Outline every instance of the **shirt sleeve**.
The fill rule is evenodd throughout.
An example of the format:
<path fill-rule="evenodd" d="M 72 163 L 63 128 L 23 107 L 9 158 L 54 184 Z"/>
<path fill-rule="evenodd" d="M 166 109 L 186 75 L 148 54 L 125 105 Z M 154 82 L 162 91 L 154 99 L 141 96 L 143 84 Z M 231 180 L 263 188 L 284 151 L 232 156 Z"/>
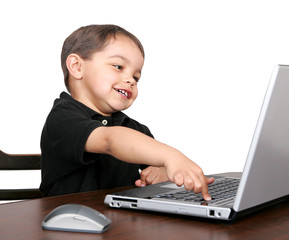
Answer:
<path fill-rule="evenodd" d="M 93 130 L 102 125 L 99 121 L 91 119 L 88 113 L 83 109 L 79 106 L 70 102 L 65 102 L 58 105 L 54 106 L 49 115 L 43 130 L 41 142 L 42 151 L 44 154 L 47 153 L 51 159 L 61 159 L 61 162 L 66 162 L 68 161 L 77 165 L 81 164 L 85 164 L 83 161 L 83 155 L 84 149 L 87 139 Z"/>

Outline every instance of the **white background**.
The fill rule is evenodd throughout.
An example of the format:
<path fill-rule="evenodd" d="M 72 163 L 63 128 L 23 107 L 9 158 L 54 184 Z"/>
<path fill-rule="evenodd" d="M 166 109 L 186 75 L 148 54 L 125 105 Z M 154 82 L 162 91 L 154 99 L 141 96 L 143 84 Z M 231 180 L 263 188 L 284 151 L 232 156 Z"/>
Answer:
<path fill-rule="evenodd" d="M 63 0 L 59 1 L 20 0 L 16 1 L 0 1 L 0 48 L 0 90 L 1 121 L 0 128 L 0 150 L 10 153 L 40 153 L 40 135 L 46 117 L 59 93 L 65 89 L 60 64 L 60 53 L 64 39 L 82 25 L 111 23 L 122 26 L 137 36 L 143 44 L 146 52 L 145 64 L 139 87 L 139 96 L 135 103 L 126 113 L 131 117 L 148 126 L 155 138 L 180 150 L 201 166 L 206 174 L 228 171 L 242 171 L 246 158 L 266 88 L 275 64 L 289 64 L 289 18 L 287 1 L 277 0 L 181 0 L 177 1 L 163 0 L 152 1 L 118 0 L 105 1 L 91 0 Z M 40 172 L 17 175 L 23 184 L 39 186 L 40 180 Z M 0 186 L 10 187 L 7 172 L 0 172 Z"/>

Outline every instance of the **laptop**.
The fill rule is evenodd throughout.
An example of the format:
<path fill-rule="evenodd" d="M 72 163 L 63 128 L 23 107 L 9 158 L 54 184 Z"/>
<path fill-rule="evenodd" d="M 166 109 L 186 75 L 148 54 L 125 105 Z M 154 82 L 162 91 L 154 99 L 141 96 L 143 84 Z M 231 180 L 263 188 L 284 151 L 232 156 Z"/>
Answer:
<path fill-rule="evenodd" d="M 203 200 L 201 194 L 196 194 L 191 191 L 186 191 L 183 187 L 179 187 L 171 182 L 164 182 L 140 188 L 135 188 L 112 194 L 106 195 L 104 202 L 111 207 L 120 208 L 125 208 L 160 212 L 228 221 L 233 221 L 241 217 L 277 203 L 285 201 L 289 201 L 289 93 L 289 66 L 283 65 L 279 65 L 275 68 L 268 86 L 252 141 L 244 168 L 240 178 L 236 177 L 225 177 L 215 176 L 215 182 L 208 186 L 213 201 L 207 202 Z"/>

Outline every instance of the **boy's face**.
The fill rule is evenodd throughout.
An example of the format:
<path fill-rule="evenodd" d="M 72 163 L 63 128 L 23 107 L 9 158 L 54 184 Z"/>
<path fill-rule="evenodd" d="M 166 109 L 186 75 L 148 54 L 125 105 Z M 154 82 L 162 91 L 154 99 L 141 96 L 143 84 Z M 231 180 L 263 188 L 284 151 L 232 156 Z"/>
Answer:
<path fill-rule="evenodd" d="M 90 60 L 82 60 L 82 82 L 78 90 L 77 99 L 89 107 L 104 115 L 108 116 L 115 112 L 124 110 L 130 107 L 138 95 L 137 82 L 141 75 L 141 71 L 144 63 L 144 59 L 141 52 L 136 44 L 132 40 L 127 37 L 119 34 L 116 39 L 112 39 L 102 51 L 94 53 Z"/>

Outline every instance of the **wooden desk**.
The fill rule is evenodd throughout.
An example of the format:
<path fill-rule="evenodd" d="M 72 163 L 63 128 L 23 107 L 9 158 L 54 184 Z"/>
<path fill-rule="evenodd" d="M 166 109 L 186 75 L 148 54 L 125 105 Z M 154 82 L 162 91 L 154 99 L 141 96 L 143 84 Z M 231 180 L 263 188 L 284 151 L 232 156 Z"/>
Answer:
<path fill-rule="evenodd" d="M 20 202 L 0 205 L 0 240 L 18 240 L 16 239 L 28 240 L 41 239 L 46 240 L 63 240 L 67 239 L 71 240 L 102 239 L 129 240 L 156 239 L 169 240 L 173 239 L 177 240 L 194 239 L 212 239 L 216 240 L 255 239 L 269 240 L 276 239 L 289 239 L 289 204 L 281 204 L 246 218 L 238 220 L 233 225 L 196 218 L 132 210 L 114 209 L 107 206 L 103 203 L 105 195 L 116 191 L 111 189 L 70 195 L 31 200 Z M 83 204 L 96 209 L 104 214 L 112 220 L 111 228 L 106 232 L 101 234 L 75 233 L 43 230 L 41 224 L 45 216 L 52 210 L 58 206 L 70 203 L 74 203 Z"/>

